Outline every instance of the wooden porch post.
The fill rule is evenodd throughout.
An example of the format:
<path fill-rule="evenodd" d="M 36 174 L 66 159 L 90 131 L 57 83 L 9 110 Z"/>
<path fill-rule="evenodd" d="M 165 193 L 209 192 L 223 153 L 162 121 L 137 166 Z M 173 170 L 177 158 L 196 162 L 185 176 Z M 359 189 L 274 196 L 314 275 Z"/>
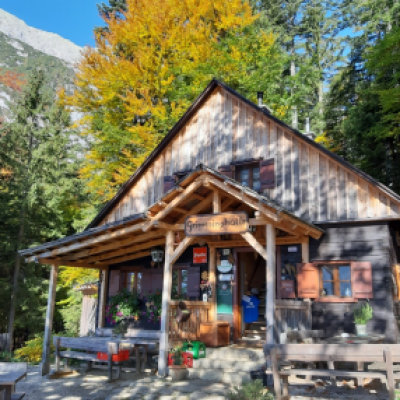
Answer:
<path fill-rule="evenodd" d="M 105 310 L 106 304 L 107 298 L 106 300 L 108 286 L 109 268 L 108 266 L 106 269 L 102 271 L 101 292 L 100 294 L 99 305 L 98 328 L 104 328 L 105 322 Z"/>
<path fill-rule="evenodd" d="M 302 248 L 302 263 L 308 263 L 309 261 L 309 244 L 308 242 L 304 242 L 301 244 Z"/>
<path fill-rule="evenodd" d="M 274 344 L 274 328 L 275 320 L 274 322 L 275 306 L 275 288 L 276 270 L 275 266 L 276 262 L 275 257 L 276 250 L 276 246 L 275 227 L 270 224 L 266 224 L 266 250 L 267 254 L 266 271 L 266 341 L 267 344 Z"/>
<path fill-rule="evenodd" d="M 209 247 L 209 280 L 211 288 L 212 296 L 212 307 L 210 311 L 211 312 L 210 321 L 217 321 L 217 304 L 216 281 L 216 247 Z M 213 194 L 213 213 L 216 214 L 221 213 L 221 198 L 220 194 L 218 190 L 214 189 Z"/>
<path fill-rule="evenodd" d="M 212 295 L 211 299 L 212 307 L 210 310 L 210 322 L 214 322 L 217 318 L 216 307 L 216 248 L 214 247 L 209 247 L 209 280 L 211 288 Z"/>
<path fill-rule="evenodd" d="M 166 376 L 167 361 L 169 345 L 169 304 L 171 300 L 172 272 L 171 260 L 174 252 L 173 246 L 174 242 L 174 232 L 168 231 L 166 235 L 165 258 L 163 282 L 162 299 L 161 327 L 160 338 L 160 343 L 158 365 L 158 376 Z"/>
<path fill-rule="evenodd" d="M 42 376 L 49 374 L 50 370 L 50 353 L 51 339 L 53 320 L 54 309 L 56 294 L 56 286 L 58 274 L 58 265 L 52 265 L 51 270 L 49 285 L 49 291 L 47 307 L 45 325 L 45 332 L 43 344 L 42 361 L 40 367 L 40 372 Z"/>

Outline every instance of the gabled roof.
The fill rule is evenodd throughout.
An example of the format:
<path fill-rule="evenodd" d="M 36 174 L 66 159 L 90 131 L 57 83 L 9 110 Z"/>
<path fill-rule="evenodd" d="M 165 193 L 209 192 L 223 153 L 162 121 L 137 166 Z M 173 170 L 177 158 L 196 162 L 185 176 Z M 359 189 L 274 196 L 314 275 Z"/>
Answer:
<path fill-rule="evenodd" d="M 314 147 L 339 163 L 384 192 L 395 200 L 400 202 L 400 196 L 392 190 L 342 158 L 328 150 L 321 145 L 310 139 L 297 130 L 288 125 L 284 122 L 272 115 L 265 109 L 260 107 L 238 93 L 222 82 L 214 78 L 188 109 L 186 112 L 149 156 L 124 185 L 120 188 L 116 194 L 103 208 L 88 226 L 86 229 L 92 228 L 99 224 L 108 213 L 113 209 L 147 169 L 180 131 L 213 92 L 216 88 L 220 87 L 245 103 L 255 110 L 291 132 L 301 140 Z"/>
<path fill-rule="evenodd" d="M 221 193 L 223 198 L 236 207 L 246 206 L 248 210 L 259 211 L 260 217 L 249 221 L 254 224 L 263 225 L 269 222 L 288 235 L 282 240 L 294 240 L 297 244 L 300 237 L 304 239 L 310 236 L 318 239 L 323 233 L 322 229 L 296 216 L 271 200 L 266 196 L 258 193 L 214 170 L 203 165 L 198 165 L 196 169 L 178 183 L 155 203 L 148 207 L 145 213 L 136 215 L 122 220 L 107 224 L 39 246 L 19 251 L 20 255 L 30 262 L 101 269 L 114 264 L 150 255 L 150 248 L 165 244 L 165 230 L 182 231 L 185 218 L 192 213 L 196 214 L 212 207 L 213 196 L 215 191 Z"/>

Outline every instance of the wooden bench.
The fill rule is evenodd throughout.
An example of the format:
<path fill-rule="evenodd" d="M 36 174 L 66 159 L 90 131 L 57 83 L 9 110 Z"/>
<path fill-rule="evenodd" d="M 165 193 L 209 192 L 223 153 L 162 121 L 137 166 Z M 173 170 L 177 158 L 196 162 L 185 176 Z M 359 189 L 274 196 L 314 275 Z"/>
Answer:
<path fill-rule="evenodd" d="M 286 345 L 266 345 L 264 348 L 264 353 L 270 356 L 274 386 L 276 396 L 276 400 L 286 399 L 290 398 L 288 380 L 289 376 L 294 375 L 311 375 L 321 377 L 334 378 L 338 377 L 353 378 L 366 378 L 379 379 L 386 382 L 390 400 L 395 400 L 394 387 L 394 379 L 400 379 L 400 373 L 393 373 L 393 362 L 400 362 L 400 345 L 380 344 L 313 344 L 309 345 L 305 344 L 288 344 Z M 333 362 L 353 362 L 363 366 L 365 362 L 381 362 L 385 364 L 385 371 L 341 370 L 334 369 Z M 306 363 L 321 362 L 327 362 L 330 369 L 303 369 L 295 368 L 283 369 L 279 367 L 279 363 L 286 362 L 292 363 L 301 361 Z M 281 378 L 283 382 L 283 387 L 281 387 Z"/>
<path fill-rule="evenodd" d="M 25 393 L 15 393 L 15 384 L 22 379 L 26 377 L 27 373 L 27 368 L 28 364 L 25 362 L 0 362 L 0 372 L 4 372 L 10 374 L 10 382 L 7 382 L 8 391 L 9 395 L 11 392 L 11 400 L 18 400 L 22 399 L 25 395 Z M 0 383 L 0 395 L 4 388 L 4 395 L 7 396 L 6 386 L 4 382 L 2 386 L 0 381 Z"/>

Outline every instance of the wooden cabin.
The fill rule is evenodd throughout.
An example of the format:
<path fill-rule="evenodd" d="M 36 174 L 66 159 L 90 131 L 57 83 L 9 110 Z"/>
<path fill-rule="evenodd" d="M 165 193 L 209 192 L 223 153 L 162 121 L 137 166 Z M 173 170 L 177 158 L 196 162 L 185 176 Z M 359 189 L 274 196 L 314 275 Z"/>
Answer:
<path fill-rule="evenodd" d="M 20 252 L 28 262 L 36 261 L 53 265 L 47 318 L 51 325 L 55 281 L 58 264 L 99 269 L 101 273 L 99 327 L 105 327 L 105 307 L 108 298 L 124 288 L 135 290 L 143 297 L 162 289 L 163 309 L 161 323 L 150 323 L 143 318 L 135 323 L 139 329 L 157 329 L 161 331 L 160 359 L 162 364 L 170 341 L 198 338 L 201 322 L 224 320 L 231 324 L 232 342 L 255 346 L 279 341 L 279 334 L 289 329 L 322 329 L 329 335 L 355 331 L 352 312 L 360 301 L 369 301 L 374 311 L 373 319 L 368 324 L 368 332 L 384 334 L 388 341 L 398 341 L 396 314 L 399 296 L 397 263 L 400 256 L 399 196 L 390 189 L 275 117 L 267 108 L 252 103 L 219 81 L 213 80 L 142 165 L 97 216 L 84 232 Z M 242 300 L 251 291 L 259 296 L 259 319 L 250 326 L 243 321 Z M 186 305 L 193 311 L 189 322 L 177 324 L 174 318 L 177 306 L 176 295 L 186 298 Z M 151 251 L 163 250 L 163 262 L 153 262 Z"/>

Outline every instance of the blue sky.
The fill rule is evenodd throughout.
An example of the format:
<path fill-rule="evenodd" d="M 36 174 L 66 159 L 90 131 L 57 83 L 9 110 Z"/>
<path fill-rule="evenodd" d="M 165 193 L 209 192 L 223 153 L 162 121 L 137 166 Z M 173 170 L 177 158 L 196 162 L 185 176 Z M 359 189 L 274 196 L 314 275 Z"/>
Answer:
<path fill-rule="evenodd" d="M 106 0 L 0 0 L 0 8 L 12 14 L 21 19 L 31 26 L 43 30 L 56 33 L 65 38 L 70 40 L 80 46 L 88 45 L 94 45 L 93 27 L 103 24 L 101 18 L 98 16 L 96 3 L 107 2 Z"/>

